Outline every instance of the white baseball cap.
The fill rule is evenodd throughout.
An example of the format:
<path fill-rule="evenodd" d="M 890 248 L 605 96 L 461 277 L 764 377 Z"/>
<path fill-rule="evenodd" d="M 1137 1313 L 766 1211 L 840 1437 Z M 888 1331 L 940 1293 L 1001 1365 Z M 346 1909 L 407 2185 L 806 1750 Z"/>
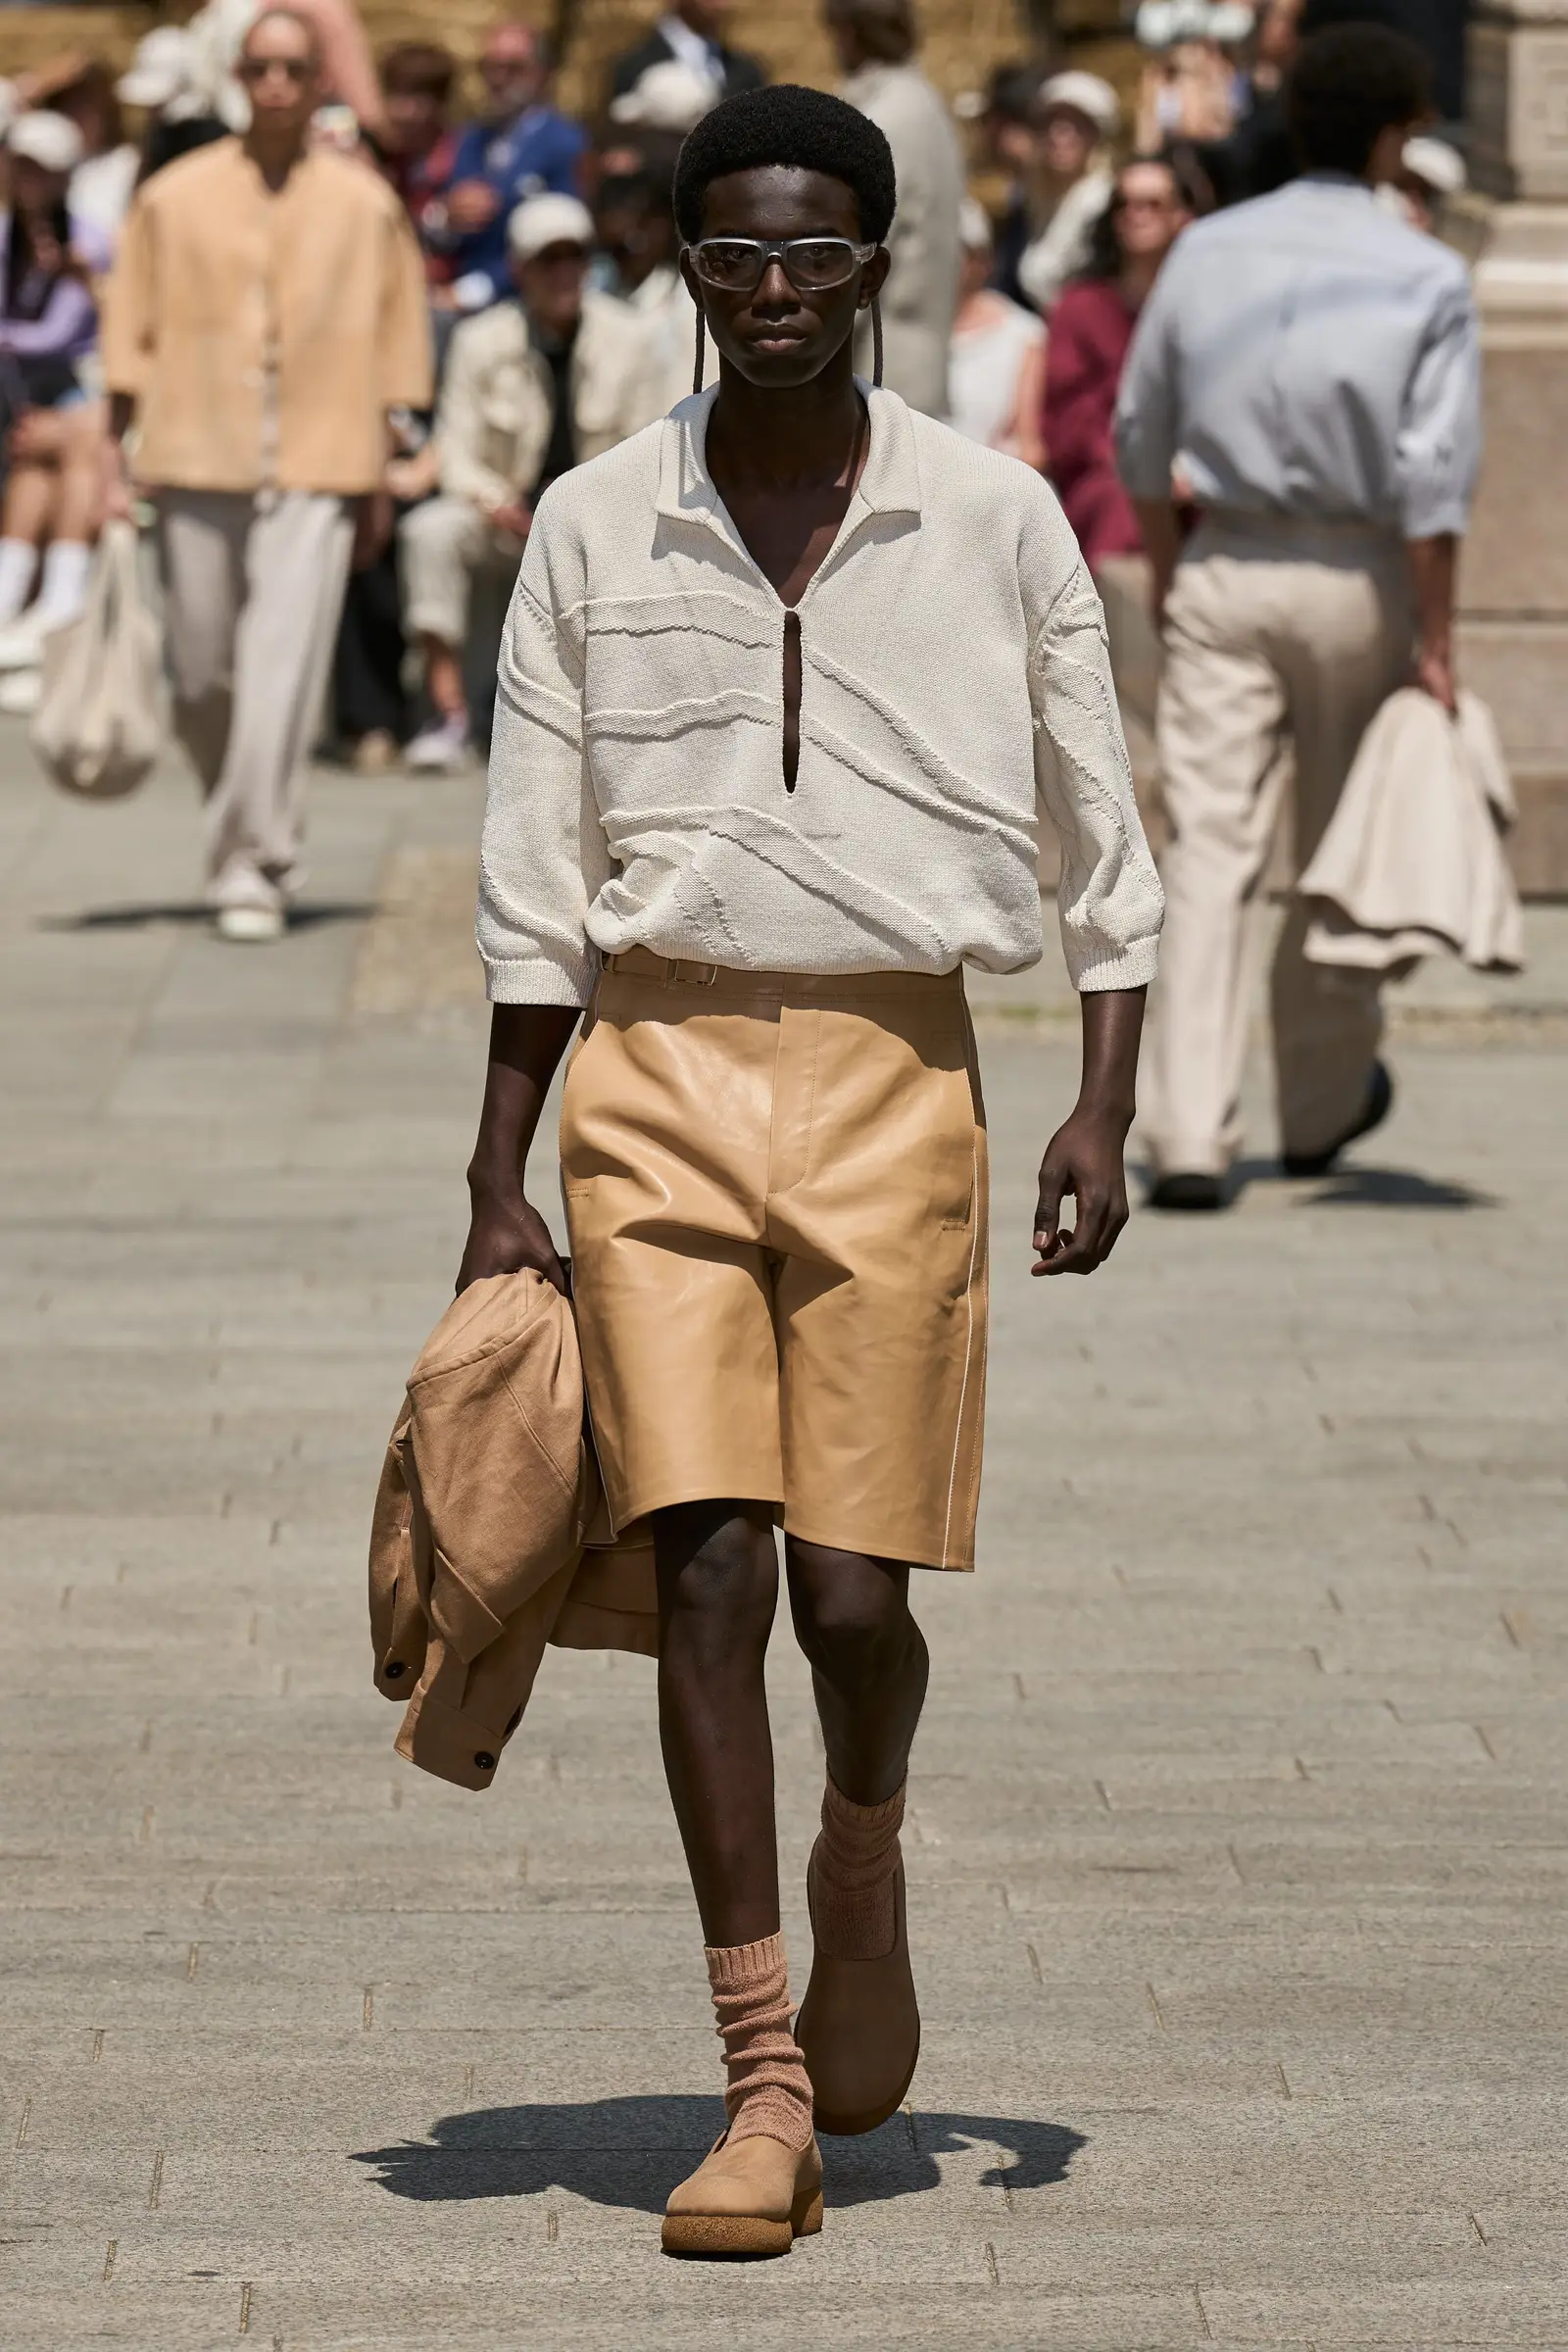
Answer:
<path fill-rule="evenodd" d="M 24 112 L 10 124 L 4 143 L 11 154 L 26 159 L 49 172 L 69 174 L 81 163 L 85 149 L 81 134 L 70 118 L 56 112 L 41 109 Z"/>
<path fill-rule="evenodd" d="M 720 92 L 713 78 L 677 59 L 656 63 L 644 71 L 634 87 L 610 103 L 609 114 L 616 123 L 685 135 L 718 103 Z"/>
<path fill-rule="evenodd" d="M 196 62 L 192 43 L 181 25 L 162 24 L 145 33 L 137 43 L 130 66 L 115 86 L 122 104 L 155 112 L 163 109 L 192 83 Z"/>
<path fill-rule="evenodd" d="M 1121 119 L 1120 103 L 1112 86 L 1100 76 L 1082 70 L 1070 70 L 1051 76 L 1042 84 L 1037 101 L 1037 112 L 1043 115 L 1056 108 L 1070 109 L 1087 118 L 1102 136 L 1108 138 L 1116 134 Z"/>
<path fill-rule="evenodd" d="M 563 194 L 543 193 L 528 198 L 510 215 L 507 230 L 508 246 L 514 260 L 525 261 L 558 244 L 573 244 L 591 251 L 596 241 L 594 221 L 586 206 L 577 198 Z"/>
<path fill-rule="evenodd" d="M 1455 195 L 1467 185 L 1467 173 L 1463 160 L 1456 150 L 1444 140 L 1424 134 L 1416 134 L 1406 140 L 1401 150 L 1401 164 L 1404 172 L 1437 193 L 1446 196 Z"/>

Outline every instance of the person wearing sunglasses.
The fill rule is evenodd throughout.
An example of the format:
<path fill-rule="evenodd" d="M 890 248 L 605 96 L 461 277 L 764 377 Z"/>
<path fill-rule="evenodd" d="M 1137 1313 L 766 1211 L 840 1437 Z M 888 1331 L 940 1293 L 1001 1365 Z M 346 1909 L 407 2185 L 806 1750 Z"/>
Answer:
<path fill-rule="evenodd" d="M 1162 901 L 1134 802 L 1097 597 L 1054 495 L 1040 478 L 854 375 L 851 341 L 884 287 L 897 186 L 885 134 L 844 101 L 788 84 L 722 103 L 685 140 L 674 185 L 683 269 L 720 377 L 659 423 L 556 482 L 536 505 L 502 651 L 477 921 L 494 1021 L 459 1285 L 526 1269 L 564 1290 L 564 1264 L 520 1176 L 554 1071 L 588 1009 L 562 1102 L 561 1167 L 591 1429 L 615 1527 L 651 1520 L 660 1603 L 659 1703 L 663 1761 L 700 1913 L 727 2072 L 725 2135 L 668 2201 L 662 2242 L 672 2253 L 780 2253 L 822 2223 L 816 2132 L 868 2132 L 904 2100 L 920 2047 L 898 1836 L 928 1654 L 909 1603 L 911 1573 L 973 1568 L 986 1350 L 988 1193 L 985 1123 L 960 967 L 1017 971 L 1041 956 L 1040 816 L 1062 840 L 1061 939 L 1083 1002 L 1083 1090 L 1045 1152 L 1030 1229 L 1037 1274 L 1088 1273 L 1107 1256 L 1127 1214 L 1122 1155 Z M 793 1627 L 811 1668 L 828 1774 L 807 1886 L 815 1952 L 791 2035 L 763 1660 L 777 1597 L 780 1524 Z"/>
<path fill-rule="evenodd" d="M 298 876 L 302 781 L 332 651 L 358 523 L 361 560 L 370 560 L 392 411 L 429 406 L 431 367 L 422 266 L 404 208 L 378 173 L 308 143 L 322 76 L 315 32 L 298 15 L 273 9 L 251 24 L 238 61 L 252 109 L 247 134 L 203 147 L 145 181 L 133 202 L 105 301 L 102 346 L 116 450 L 112 509 L 130 511 L 122 443 L 133 417 L 140 424 L 135 468 L 156 505 L 174 719 L 206 794 L 208 888 L 220 937 L 254 942 L 279 938 Z"/>

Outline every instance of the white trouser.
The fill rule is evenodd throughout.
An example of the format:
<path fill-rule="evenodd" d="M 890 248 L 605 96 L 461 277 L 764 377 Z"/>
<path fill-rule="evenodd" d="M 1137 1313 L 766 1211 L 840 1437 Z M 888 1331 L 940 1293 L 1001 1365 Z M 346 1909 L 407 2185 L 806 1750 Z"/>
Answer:
<path fill-rule="evenodd" d="M 453 649 L 461 649 L 466 638 L 474 578 L 489 571 L 510 590 L 520 564 L 521 546 L 514 537 L 497 533 L 482 513 L 467 500 L 440 495 L 411 509 L 400 523 L 400 551 L 405 602 L 405 626 L 410 635 L 426 635 Z"/>
<path fill-rule="evenodd" d="M 175 730 L 196 766 L 206 797 L 208 893 L 214 906 L 277 905 L 298 879 L 303 773 L 320 718 L 348 572 L 353 534 L 350 504 L 336 495 L 290 491 L 270 500 L 253 494 L 167 489 L 158 491 L 159 543 Z"/>

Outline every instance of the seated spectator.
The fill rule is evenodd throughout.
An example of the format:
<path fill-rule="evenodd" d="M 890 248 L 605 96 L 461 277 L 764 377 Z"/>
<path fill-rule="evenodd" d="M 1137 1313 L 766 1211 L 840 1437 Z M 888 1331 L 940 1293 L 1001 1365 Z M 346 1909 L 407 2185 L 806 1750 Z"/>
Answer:
<path fill-rule="evenodd" d="M 1029 185 L 1036 159 L 1038 137 L 1036 112 L 1043 75 L 1039 66 L 1008 64 L 996 68 L 985 92 L 965 93 L 956 106 L 961 120 L 979 123 L 984 167 L 1006 178 L 1007 192 L 994 236 L 994 285 L 1015 305 L 1025 302 L 1017 277 L 1018 263 L 1029 242 Z"/>
<path fill-rule="evenodd" d="M 543 192 L 577 194 L 589 143 L 583 127 L 546 103 L 548 64 L 542 38 L 525 24 L 513 22 L 496 25 L 486 37 L 478 66 L 486 96 L 479 119 L 462 134 L 454 161 L 447 209 L 453 239 L 452 294 L 457 310 L 472 313 L 504 298 L 510 287 L 507 223 L 518 204 Z"/>
<path fill-rule="evenodd" d="M 436 485 L 427 416 L 403 413 L 388 419 L 398 448 L 388 462 L 378 500 L 378 524 L 350 571 L 338 629 L 331 689 L 331 739 L 341 755 L 361 773 L 379 773 L 394 765 L 411 729 L 397 520 Z M 378 61 L 386 127 L 375 158 L 407 210 L 421 251 L 438 365 L 457 317 L 451 288 L 455 269 L 446 201 L 459 141 L 447 119 L 458 64 L 451 52 L 436 42 L 408 41 L 385 51 Z"/>
<path fill-rule="evenodd" d="M 997 291 L 992 283 L 995 264 L 994 234 L 990 218 L 977 200 L 965 197 L 959 214 L 962 256 L 959 304 L 955 322 L 950 363 L 951 421 L 957 430 L 991 448 L 1016 457 L 1039 471 L 1045 464 L 1041 425 L 1047 334 L 1039 318 Z"/>
<path fill-rule="evenodd" d="M 1468 179 L 1463 159 L 1446 140 L 1419 132 L 1405 140 L 1401 152 L 1399 169 L 1394 179 L 1378 190 L 1409 224 L 1427 235 L 1440 236 L 1446 205 L 1465 188 Z"/>
<path fill-rule="evenodd" d="M 436 42 L 408 41 L 385 51 L 379 61 L 386 127 L 379 158 L 383 172 L 406 206 L 420 246 L 433 304 L 438 308 L 453 308 L 451 288 L 456 271 L 454 242 L 448 220 L 448 199 L 459 152 L 459 135 L 449 124 L 449 109 L 457 74 L 457 62 L 451 51 Z"/>
<path fill-rule="evenodd" d="M 1215 192 L 1216 206 L 1223 208 L 1273 191 L 1296 175 L 1297 166 L 1284 115 L 1283 82 L 1299 45 L 1302 0 L 1262 0 L 1239 72 L 1234 100 L 1235 122 L 1227 136 L 1200 143 L 1199 160 Z"/>
<path fill-rule="evenodd" d="M 603 153 L 596 215 L 602 257 L 614 268 L 611 289 L 638 313 L 657 344 L 665 380 L 664 407 L 669 408 L 692 391 L 697 312 L 678 267 L 679 239 L 673 213 L 673 173 L 682 138 L 717 102 L 712 82 L 681 64 L 650 66 L 630 92 L 611 104 L 611 119 L 627 132 L 627 144 Z"/>
<path fill-rule="evenodd" d="M 1141 0 L 1134 25 L 1140 45 L 1153 53 L 1140 81 L 1133 135 L 1136 151 L 1151 154 L 1173 142 L 1216 142 L 1229 138 L 1248 100 L 1248 82 L 1238 63 L 1238 53 L 1254 29 L 1254 10 L 1245 0 Z"/>
<path fill-rule="evenodd" d="M 110 242 L 102 228 L 73 214 L 67 195 L 82 157 L 82 137 L 73 122 L 49 110 L 20 115 L 5 137 L 11 203 L 0 219 L 0 389 L 7 419 L 7 475 L 0 520 L 0 669 L 33 668 L 41 657 L 43 635 L 75 619 L 84 603 L 91 549 L 101 523 L 104 445 L 101 404 L 89 397 L 80 369 L 97 343 L 96 280 L 110 264 Z M 36 602 L 26 605 L 42 554 L 42 583 Z"/>
<path fill-rule="evenodd" d="M 612 447 L 662 414 L 664 385 L 653 337 L 621 301 L 586 290 L 594 221 L 576 198 L 542 194 L 519 206 L 508 227 L 517 298 L 461 324 L 453 337 L 435 426 L 442 495 L 409 512 L 400 527 L 409 629 L 422 641 L 435 722 L 409 747 L 409 766 L 436 771 L 462 765 L 471 737 L 462 662 L 473 581 L 485 572 L 509 585 L 515 574 L 538 500 L 561 474 Z"/>
<path fill-rule="evenodd" d="M 1105 557 L 1138 551 L 1142 543 L 1136 514 L 1118 476 L 1113 446 L 1113 417 L 1118 387 L 1137 318 L 1168 251 L 1202 204 L 1207 191 L 1186 160 L 1136 157 L 1117 172 L 1109 205 L 1098 228 L 1089 267 L 1063 293 L 1050 317 L 1044 411 L 1046 467 L 1090 567 Z"/>
<path fill-rule="evenodd" d="M 660 18 L 646 38 L 616 58 L 612 69 L 612 96 L 619 98 L 632 90 L 650 67 L 675 61 L 691 68 L 711 81 L 716 100 L 761 86 L 769 79 L 765 68 L 756 57 L 727 47 L 722 32 L 731 10 L 731 0 L 675 0 L 675 5 Z"/>
<path fill-rule="evenodd" d="M 1028 192 L 1030 238 L 1018 260 L 1017 276 L 1023 296 L 1042 314 L 1047 313 L 1069 278 L 1082 270 L 1088 258 L 1093 230 L 1107 205 L 1112 190 L 1112 174 L 1106 151 L 1120 124 L 1120 106 L 1113 88 L 1099 76 L 1079 70 L 1054 74 L 1041 87 L 1037 104 L 1038 134 Z"/>
<path fill-rule="evenodd" d="M 101 61 L 74 52 L 57 60 L 31 77 L 30 104 L 68 119 L 81 137 L 82 156 L 73 174 L 68 200 L 73 219 L 99 232 L 113 248 L 137 179 L 140 158 L 138 147 L 125 137 L 121 107 L 113 74 Z"/>
<path fill-rule="evenodd" d="M 146 117 L 137 172 L 137 185 L 182 156 L 228 134 L 228 125 L 212 109 L 210 95 L 201 87 L 198 48 L 183 26 L 165 24 L 154 27 L 139 40 L 129 68 L 116 85 L 116 95 L 123 106 L 138 110 Z"/>

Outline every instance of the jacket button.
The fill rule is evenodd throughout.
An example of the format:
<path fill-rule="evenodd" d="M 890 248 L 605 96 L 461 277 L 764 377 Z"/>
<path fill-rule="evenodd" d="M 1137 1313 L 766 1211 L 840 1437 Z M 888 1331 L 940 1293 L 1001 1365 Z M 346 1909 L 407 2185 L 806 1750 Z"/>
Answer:
<path fill-rule="evenodd" d="M 488 1771 L 495 1769 L 496 1758 L 490 1752 L 481 1750 L 476 1752 L 473 1759 L 475 1767 L 481 1770 Z"/>
<path fill-rule="evenodd" d="M 386 1679 L 395 1680 L 401 1677 L 406 1670 L 402 1661 L 391 1661 L 384 1666 L 383 1673 Z"/>

